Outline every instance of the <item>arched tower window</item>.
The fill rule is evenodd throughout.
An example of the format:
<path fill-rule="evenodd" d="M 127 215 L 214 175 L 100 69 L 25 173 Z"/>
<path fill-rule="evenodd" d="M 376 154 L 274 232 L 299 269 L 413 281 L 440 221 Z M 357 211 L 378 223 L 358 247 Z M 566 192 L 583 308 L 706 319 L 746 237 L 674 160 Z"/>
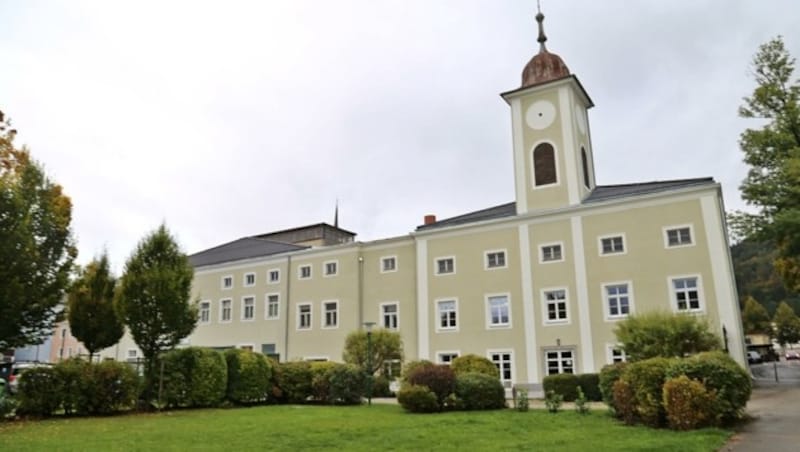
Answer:
<path fill-rule="evenodd" d="M 583 172 L 584 183 L 587 189 L 591 188 L 589 175 L 588 160 L 586 151 L 584 147 L 581 147 L 582 168 Z"/>
<path fill-rule="evenodd" d="M 555 152 L 553 146 L 548 143 L 542 143 L 537 145 L 533 152 L 533 161 L 535 186 L 539 186 L 553 184 L 557 182 L 556 166 L 555 161 Z"/>

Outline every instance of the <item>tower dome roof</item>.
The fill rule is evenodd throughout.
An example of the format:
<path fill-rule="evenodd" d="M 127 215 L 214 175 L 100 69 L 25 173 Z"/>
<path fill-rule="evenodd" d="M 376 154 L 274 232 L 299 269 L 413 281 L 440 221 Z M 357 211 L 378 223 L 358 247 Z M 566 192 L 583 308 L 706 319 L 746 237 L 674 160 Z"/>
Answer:
<path fill-rule="evenodd" d="M 539 11 L 536 17 L 538 23 L 539 33 L 537 41 L 540 43 L 540 48 L 539 53 L 532 58 L 525 67 L 522 74 L 522 88 L 531 86 L 558 79 L 566 77 L 570 75 L 569 70 L 563 60 L 558 55 L 548 52 L 545 45 L 547 38 L 544 33 L 543 26 L 544 15 Z"/>

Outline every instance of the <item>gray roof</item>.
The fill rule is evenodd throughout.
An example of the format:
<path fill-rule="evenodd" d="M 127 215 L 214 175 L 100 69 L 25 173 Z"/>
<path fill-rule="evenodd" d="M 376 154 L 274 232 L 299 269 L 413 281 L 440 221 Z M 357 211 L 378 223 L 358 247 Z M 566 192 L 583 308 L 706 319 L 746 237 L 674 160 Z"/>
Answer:
<path fill-rule="evenodd" d="M 189 260 L 194 267 L 198 267 L 252 258 L 262 257 L 276 254 L 305 249 L 309 247 L 253 237 L 245 237 L 234 241 L 190 255 Z"/>
<path fill-rule="evenodd" d="M 689 187 L 714 184 L 713 177 L 662 181 L 613 185 L 597 186 L 582 203 L 589 204 L 605 201 L 661 192 L 665 192 Z M 418 226 L 416 230 L 421 231 L 507 217 L 516 215 L 516 202 L 511 202 L 485 209 L 441 220 L 431 224 Z"/>

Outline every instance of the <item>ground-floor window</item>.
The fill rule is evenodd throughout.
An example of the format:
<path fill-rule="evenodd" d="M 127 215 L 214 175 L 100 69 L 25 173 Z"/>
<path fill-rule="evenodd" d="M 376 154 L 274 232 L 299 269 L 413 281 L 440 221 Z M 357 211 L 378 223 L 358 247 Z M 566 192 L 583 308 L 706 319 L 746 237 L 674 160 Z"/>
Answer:
<path fill-rule="evenodd" d="M 500 376 L 500 380 L 505 387 L 510 387 L 513 379 L 512 373 L 513 365 L 513 353 L 510 351 L 489 351 L 489 359 L 497 366 Z"/>
<path fill-rule="evenodd" d="M 547 375 L 551 375 L 563 373 L 575 374 L 574 351 L 572 350 L 550 350 L 545 352 Z"/>
<path fill-rule="evenodd" d="M 439 364 L 450 365 L 454 359 L 458 357 L 459 353 L 455 351 L 446 351 L 442 352 L 437 352 L 437 360 Z"/>

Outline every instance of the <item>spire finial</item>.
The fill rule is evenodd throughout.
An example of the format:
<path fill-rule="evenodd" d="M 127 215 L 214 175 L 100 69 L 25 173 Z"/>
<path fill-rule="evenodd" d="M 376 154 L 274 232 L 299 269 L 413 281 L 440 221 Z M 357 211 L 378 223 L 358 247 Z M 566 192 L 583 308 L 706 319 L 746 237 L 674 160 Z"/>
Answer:
<path fill-rule="evenodd" d="M 539 32 L 537 41 L 540 43 L 540 52 L 545 52 L 546 50 L 545 43 L 547 38 L 544 32 L 543 24 L 544 16 L 541 11 L 540 2 L 537 0 L 537 14 L 535 17 L 538 24 L 538 28 Z"/>
<path fill-rule="evenodd" d="M 334 227 L 338 228 L 338 197 L 336 200 L 335 208 L 334 223 Z"/>

